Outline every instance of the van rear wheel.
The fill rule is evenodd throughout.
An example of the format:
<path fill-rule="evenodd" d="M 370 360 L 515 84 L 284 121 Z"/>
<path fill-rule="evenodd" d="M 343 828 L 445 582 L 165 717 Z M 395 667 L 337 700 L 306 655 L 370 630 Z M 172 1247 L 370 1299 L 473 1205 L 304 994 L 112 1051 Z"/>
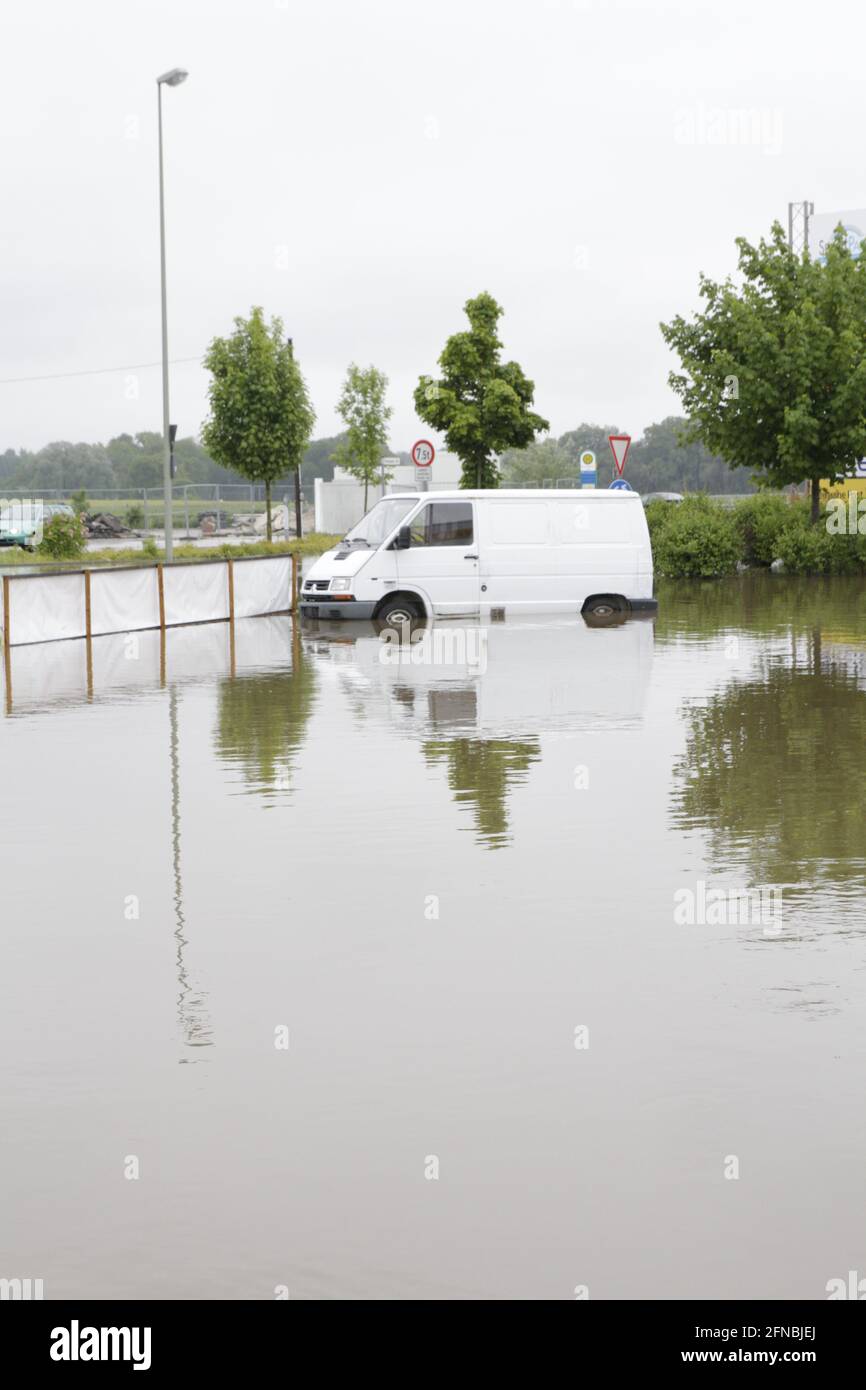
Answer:
<path fill-rule="evenodd" d="M 629 606 L 627 602 L 615 595 L 600 595 L 587 601 L 582 610 L 582 615 L 588 625 L 597 627 L 617 625 L 626 621 L 629 611 Z"/>

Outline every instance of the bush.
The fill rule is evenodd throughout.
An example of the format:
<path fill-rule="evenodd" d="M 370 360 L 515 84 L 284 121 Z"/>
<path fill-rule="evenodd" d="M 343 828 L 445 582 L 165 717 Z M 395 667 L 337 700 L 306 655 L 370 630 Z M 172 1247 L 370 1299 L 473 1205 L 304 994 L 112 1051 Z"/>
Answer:
<path fill-rule="evenodd" d="M 740 560 L 747 565 L 769 567 L 779 555 L 780 538 L 783 532 L 790 529 L 802 530 L 808 523 L 808 505 L 801 502 L 791 503 L 778 494 L 759 493 L 737 503 L 732 512 L 734 523 L 741 545 Z"/>
<path fill-rule="evenodd" d="M 57 513 L 44 524 L 42 539 L 37 551 L 40 555 L 53 559 L 76 559 L 85 553 L 86 539 L 83 523 L 80 516 Z"/>
<path fill-rule="evenodd" d="M 127 525 L 132 529 L 143 527 L 145 522 L 145 515 L 143 505 L 137 502 L 133 502 L 126 510 L 124 519 Z"/>
<path fill-rule="evenodd" d="M 731 512 L 702 494 L 686 497 L 681 504 L 668 505 L 670 516 L 655 523 L 655 533 L 652 538 L 655 567 L 659 574 L 670 578 L 717 577 L 733 572 L 741 553 L 741 544 Z"/>
<path fill-rule="evenodd" d="M 159 561 L 159 551 L 155 539 L 151 536 L 145 538 L 142 544 L 142 553 L 148 558 L 155 561 Z"/>
<path fill-rule="evenodd" d="M 655 501 L 645 505 L 645 513 L 649 530 L 651 542 L 654 550 L 663 530 L 675 511 L 678 504 L 661 501 Z"/>
<path fill-rule="evenodd" d="M 779 545 L 779 557 L 784 563 L 787 573 L 803 575 L 845 575 L 862 574 L 866 569 L 866 545 L 863 538 L 856 534 L 832 534 L 827 531 L 824 516 L 817 525 L 800 528 L 790 527 L 781 534 Z"/>
<path fill-rule="evenodd" d="M 83 487 L 77 491 L 72 493 L 70 500 L 76 514 L 80 516 L 84 514 L 88 509 L 88 499 L 86 489 Z"/>

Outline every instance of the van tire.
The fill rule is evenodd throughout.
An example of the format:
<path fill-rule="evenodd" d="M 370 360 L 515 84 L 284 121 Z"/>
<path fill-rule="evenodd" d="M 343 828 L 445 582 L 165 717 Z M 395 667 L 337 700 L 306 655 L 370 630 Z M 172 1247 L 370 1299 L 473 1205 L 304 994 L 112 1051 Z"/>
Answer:
<path fill-rule="evenodd" d="M 610 618 L 628 611 L 628 603 L 618 595 L 598 595 L 590 598 L 585 602 L 582 610 L 583 614 L 590 614 L 598 618 Z"/>
<path fill-rule="evenodd" d="M 417 601 L 405 596 L 397 594 L 387 597 L 374 613 L 374 620 L 392 627 L 401 628 L 403 624 L 416 622 L 425 615 Z"/>

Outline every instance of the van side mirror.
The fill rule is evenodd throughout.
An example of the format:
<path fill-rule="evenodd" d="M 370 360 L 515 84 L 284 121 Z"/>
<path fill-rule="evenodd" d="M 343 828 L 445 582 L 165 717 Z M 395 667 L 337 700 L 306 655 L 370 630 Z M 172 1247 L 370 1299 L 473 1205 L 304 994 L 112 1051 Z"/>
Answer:
<path fill-rule="evenodd" d="M 411 542 L 411 529 L 409 525 L 405 525 L 400 528 L 395 539 L 394 546 L 395 549 L 402 550 L 410 548 Z"/>

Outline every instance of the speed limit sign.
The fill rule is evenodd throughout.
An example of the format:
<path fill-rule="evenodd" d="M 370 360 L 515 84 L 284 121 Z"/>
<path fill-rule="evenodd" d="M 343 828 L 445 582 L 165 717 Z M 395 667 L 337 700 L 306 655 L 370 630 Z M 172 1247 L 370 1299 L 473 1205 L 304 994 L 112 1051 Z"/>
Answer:
<path fill-rule="evenodd" d="M 435 451 L 433 446 L 428 440 L 418 440 L 413 446 L 411 452 L 411 456 L 416 467 L 421 468 L 427 468 L 431 466 L 435 457 Z"/>

